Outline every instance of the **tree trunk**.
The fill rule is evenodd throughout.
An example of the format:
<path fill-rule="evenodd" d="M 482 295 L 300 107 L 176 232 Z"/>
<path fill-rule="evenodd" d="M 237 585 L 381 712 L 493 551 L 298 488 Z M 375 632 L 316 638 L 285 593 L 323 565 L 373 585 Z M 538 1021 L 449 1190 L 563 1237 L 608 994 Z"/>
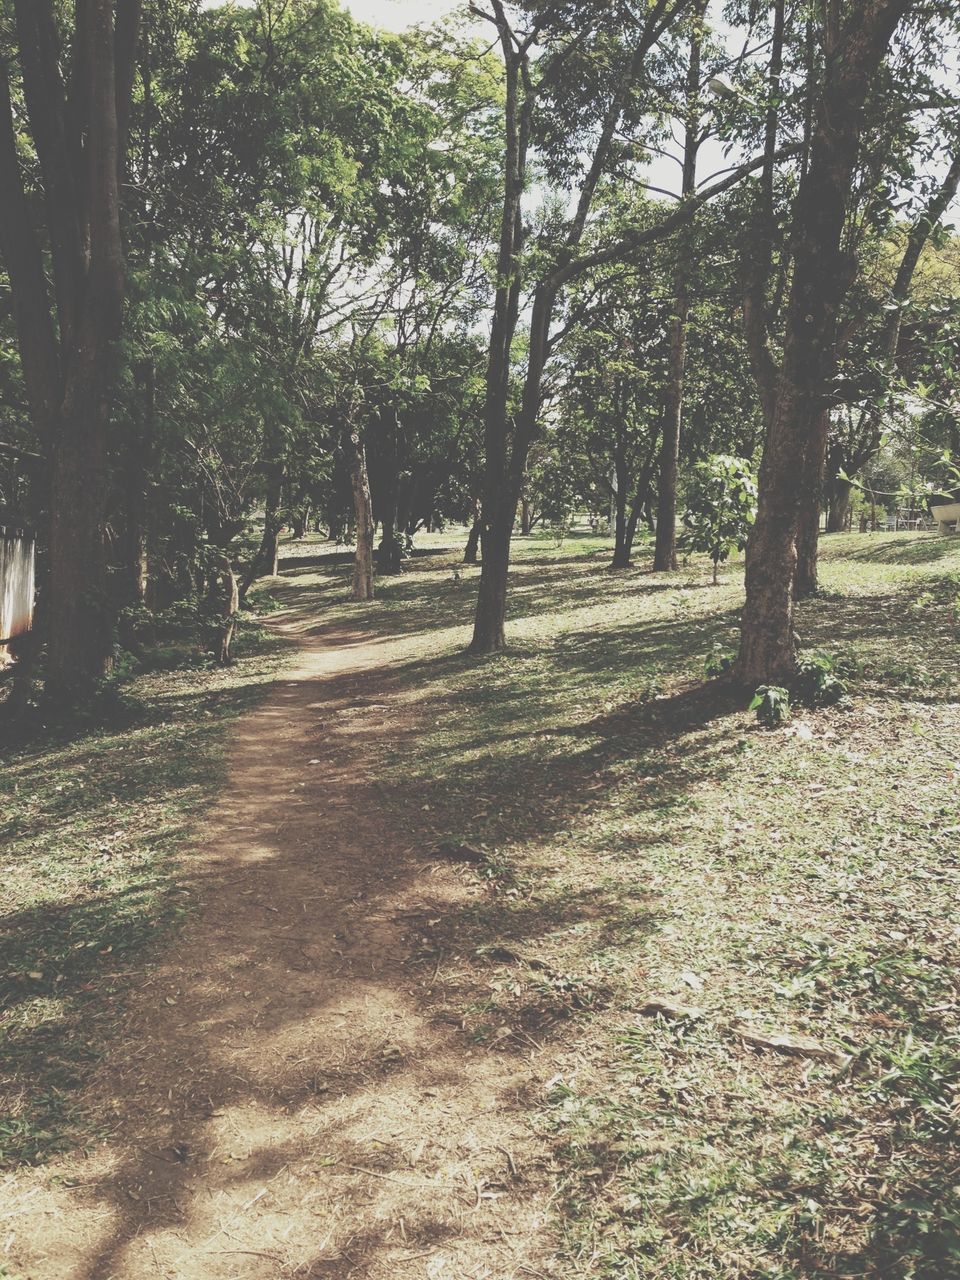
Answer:
<path fill-rule="evenodd" d="M 852 485 L 849 481 L 838 478 L 834 481 L 833 494 L 828 510 L 827 525 L 827 532 L 836 533 L 845 531 L 848 525 L 851 501 Z"/>
<path fill-rule="evenodd" d="M 626 466 L 622 453 L 618 453 L 614 461 L 615 487 L 613 495 L 615 546 L 610 568 L 615 569 L 628 568 L 630 564 L 630 553 L 631 547 L 628 541 L 627 490 Z"/>
<path fill-rule="evenodd" d="M 688 295 L 688 264 L 685 244 L 681 242 L 675 274 L 675 307 L 671 321 L 668 370 L 663 417 L 656 539 L 653 568 L 656 572 L 677 570 L 676 538 L 677 489 L 687 341 Z M 691 39 L 686 86 L 686 116 L 681 200 L 687 200 L 695 194 L 697 156 L 701 140 L 699 107 L 701 54 L 705 0 L 700 0 L 697 6 Z"/>
<path fill-rule="evenodd" d="M 526 493 L 524 492 L 521 499 L 520 519 L 520 531 L 522 536 L 529 536 L 532 530 L 533 524 L 533 508 L 532 503 Z"/>
<path fill-rule="evenodd" d="M 220 571 L 223 594 L 223 618 L 218 639 L 217 659 L 220 665 L 228 665 L 231 660 L 231 650 L 236 631 L 240 601 L 238 579 L 228 558 L 225 559 Z"/>
<path fill-rule="evenodd" d="M 685 360 L 686 351 L 688 302 L 681 267 L 678 271 L 675 313 L 671 323 L 669 366 L 663 417 L 663 434 L 660 457 L 660 469 L 654 562 L 653 567 L 656 572 L 677 570 L 676 529 L 677 490 Z"/>
<path fill-rule="evenodd" d="M 302 540 L 305 536 L 310 516 L 311 504 L 307 503 L 298 510 L 292 517 L 292 531 L 293 537 L 297 540 Z"/>
<path fill-rule="evenodd" d="M 483 548 L 482 567 L 473 639 L 470 649 L 473 653 L 488 654 L 502 651 L 506 647 L 505 628 L 507 585 L 509 569 L 510 535 L 516 512 L 516 501 L 511 512 L 506 504 L 496 517 L 485 525 L 482 536 Z"/>
<path fill-rule="evenodd" d="M 349 435 L 347 451 L 354 503 L 356 527 L 356 546 L 352 585 L 352 599 L 356 601 L 368 601 L 374 598 L 374 526 L 371 497 L 363 443 L 357 432 Z"/>
<path fill-rule="evenodd" d="M 801 495 L 797 534 L 797 564 L 794 586 L 794 599 L 799 600 L 815 593 L 818 586 L 818 562 L 819 530 L 823 499 L 823 488 L 827 443 L 830 424 L 830 409 L 824 409 L 809 444 L 801 484 Z"/>
<path fill-rule="evenodd" d="M 841 240 L 852 178 L 858 158 L 864 100 L 896 27 L 910 0 L 879 0 L 846 17 L 843 32 L 827 31 L 826 82 L 818 105 L 809 167 L 801 183 L 795 225 L 794 269 L 784 343 L 784 357 L 775 410 L 761 462 L 757 519 L 746 550 L 746 596 L 736 674 L 746 686 L 784 682 L 795 673 L 797 657 L 793 623 L 793 588 L 797 555 L 796 540 L 801 488 L 797 483 L 824 412 L 827 383 L 834 370 L 837 313 L 855 266 L 841 254 Z"/>
<path fill-rule="evenodd" d="M 523 241 L 522 196 L 526 173 L 526 157 L 533 101 L 528 74 L 527 47 L 519 51 L 504 10 L 498 5 L 496 22 L 504 62 L 505 90 L 503 174 L 504 187 L 500 221 L 495 295 L 486 373 L 483 417 L 485 461 L 482 518 L 482 563 L 471 652 L 485 655 L 505 648 L 504 626 L 510 545 L 522 477 L 526 462 L 526 449 L 513 450 L 519 462 L 515 487 L 511 482 L 510 451 L 510 424 L 508 414 L 511 350 L 519 314 L 522 287 L 519 259 Z"/>
<path fill-rule="evenodd" d="M 377 566 L 380 573 L 390 575 L 400 575 L 403 571 L 402 561 L 404 548 L 398 536 L 394 522 L 390 520 L 384 520 L 382 527 L 383 531 L 381 540 L 378 546 Z"/>
<path fill-rule="evenodd" d="M 138 381 L 138 412 L 136 424 L 129 439 L 124 442 L 124 515 L 122 561 L 123 580 L 122 603 L 139 607 L 146 603 L 148 591 L 149 466 L 155 432 L 155 368 L 152 359 L 148 359 L 140 366 Z"/>
<path fill-rule="evenodd" d="M 478 510 L 469 532 L 464 554 L 463 562 L 466 564 L 476 564 L 478 559 L 478 553 L 482 524 L 481 518 Z"/>
<path fill-rule="evenodd" d="M 279 547 L 281 530 L 283 525 L 282 508 L 283 487 L 285 476 L 285 469 L 283 463 L 270 461 L 266 493 L 264 530 L 259 557 L 260 570 L 265 576 L 276 577 L 279 572 Z"/>
<path fill-rule="evenodd" d="M 116 32 L 112 0 L 91 0 L 79 8 L 74 23 L 73 60 L 77 102 L 85 104 L 84 128 L 71 128 L 59 56 L 58 16 L 49 0 L 16 0 L 14 9 L 24 95 L 35 154 L 42 177 L 44 230 L 53 274 L 57 324 L 54 328 L 34 212 L 24 190 L 6 68 L 0 66 L 0 236 L 12 290 L 24 377 L 33 423 L 52 456 L 48 599 L 47 696 L 66 706 L 89 694 L 112 662 L 113 614 L 106 581 L 105 525 L 108 435 L 118 340 L 121 333 L 125 277 L 121 237 L 119 184 L 140 14 L 139 0 L 118 7 Z"/>
<path fill-rule="evenodd" d="M 760 177 L 758 196 L 751 221 L 749 243 L 743 257 L 743 283 L 742 326 L 752 373 L 756 384 L 765 428 L 769 430 L 775 412 L 778 369 L 769 343 L 767 293 L 776 231 L 774 201 L 775 163 L 781 103 L 781 84 L 785 27 L 785 0 L 775 0 L 769 67 L 769 90 L 765 124 L 764 161 Z"/>

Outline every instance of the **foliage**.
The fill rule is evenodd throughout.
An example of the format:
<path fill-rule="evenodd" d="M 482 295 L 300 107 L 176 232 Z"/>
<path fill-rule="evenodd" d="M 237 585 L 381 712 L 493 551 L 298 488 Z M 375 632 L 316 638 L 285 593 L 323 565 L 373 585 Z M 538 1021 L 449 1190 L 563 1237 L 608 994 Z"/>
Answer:
<path fill-rule="evenodd" d="M 686 496 L 683 545 L 689 549 L 706 553 L 712 561 L 715 583 L 719 564 L 725 562 L 733 551 L 744 548 L 757 511 L 757 491 L 756 482 L 745 460 L 727 455 L 717 455 L 696 466 Z"/>
<path fill-rule="evenodd" d="M 836 674 L 835 664 L 830 656 L 823 654 L 802 655 L 798 661 L 794 692 L 799 700 L 811 706 L 829 705 L 838 702 L 847 693 L 847 687 L 843 680 Z"/>
<path fill-rule="evenodd" d="M 791 712 L 789 691 L 783 687 L 763 685 L 757 689 L 749 705 L 749 710 L 755 711 L 757 720 L 763 727 L 770 729 L 779 728 L 789 720 Z"/>

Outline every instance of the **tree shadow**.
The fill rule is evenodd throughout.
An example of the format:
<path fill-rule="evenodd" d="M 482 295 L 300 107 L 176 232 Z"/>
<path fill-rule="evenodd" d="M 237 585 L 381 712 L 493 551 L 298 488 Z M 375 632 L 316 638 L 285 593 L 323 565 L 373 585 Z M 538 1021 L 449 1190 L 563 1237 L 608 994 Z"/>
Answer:
<path fill-rule="evenodd" d="M 960 551 L 960 542 L 954 537 L 932 533 L 913 535 L 862 535 L 864 545 L 851 548 L 848 540 L 842 547 L 834 548 L 829 538 L 825 539 L 822 545 L 824 559 L 838 558 L 863 563 L 899 565 L 912 565 L 931 564 L 951 556 L 957 556 Z M 873 541 L 874 537 L 881 537 L 883 541 Z"/>

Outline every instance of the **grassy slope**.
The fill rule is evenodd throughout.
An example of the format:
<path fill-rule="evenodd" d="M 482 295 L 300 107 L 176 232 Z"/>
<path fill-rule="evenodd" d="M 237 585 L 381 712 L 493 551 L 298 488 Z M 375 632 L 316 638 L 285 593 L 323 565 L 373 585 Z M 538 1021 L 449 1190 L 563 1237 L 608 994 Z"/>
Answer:
<path fill-rule="evenodd" d="M 714 590 L 702 565 L 669 577 L 608 573 L 603 543 L 520 543 L 511 595 L 510 656 L 475 664 L 460 656 L 474 596 L 470 571 L 457 583 L 447 562 L 416 562 L 402 579 L 383 583 L 366 622 L 385 633 L 422 630 L 422 656 L 396 674 L 435 727 L 395 751 L 384 794 L 432 824 L 438 837 L 457 836 L 488 848 L 495 894 L 467 918 L 433 922 L 430 953 L 485 963 L 483 982 L 467 981 L 449 999 L 476 1039 L 505 1049 L 556 1036 L 565 1066 L 539 1116 L 556 1140 L 565 1277 L 952 1277 L 960 1272 L 956 1089 L 960 1081 L 956 980 L 960 741 L 954 609 L 960 577 L 960 543 L 943 539 L 854 535 L 825 542 L 822 597 L 803 607 L 799 625 L 806 645 L 837 654 L 855 673 L 846 706 L 799 715 L 790 728 L 770 734 L 721 693 L 695 687 L 712 645 L 732 646 L 742 587 L 735 570 Z M 852 1057 L 844 1065 L 752 1050 L 730 1028 L 805 1034 Z M 654 993 L 703 1009 L 703 1019 L 671 1021 L 638 1013 Z M 342 584 L 304 568 L 300 584 L 337 598 Z"/>
<path fill-rule="evenodd" d="M 223 782 L 223 731 L 232 718 L 258 697 L 280 663 L 278 644 L 253 631 L 242 637 L 237 664 L 223 671 L 198 658 L 185 667 L 142 674 L 122 684 L 116 726 L 51 735 L 0 756 L 0 1126 L 0 1165 L 37 1159 L 89 1135 L 72 1099 L 89 1063 L 100 1050 L 128 976 L 144 966 L 157 939 L 190 909 L 190 898 L 177 888 L 175 856 L 194 830 L 197 815 Z"/>
<path fill-rule="evenodd" d="M 446 1015 L 497 1053 L 549 1043 L 561 1069 L 534 1117 L 554 1140 L 561 1274 L 567 1277 L 955 1277 L 957 1169 L 956 909 L 960 711 L 951 682 L 958 652 L 953 617 L 960 544 L 946 539 L 855 535 L 826 542 L 823 597 L 804 607 L 799 628 L 808 645 L 840 651 L 857 672 L 848 706 L 799 716 L 799 727 L 768 733 L 720 692 L 696 687 L 707 653 L 732 643 L 742 589 L 735 569 L 714 589 L 703 564 L 664 578 L 608 571 L 602 542 L 518 540 L 508 656 L 475 663 L 464 658 L 477 570 L 455 577 L 453 556 L 416 560 L 401 579 L 380 582 L 378 601 L 360 608 L 344 603 L 345 571 L 301 563 L 282 588 L 285 599 L 384 634 L 417 636 L 417 655 L 392 671 L 397 696 L 416 702 L 430 730 L 386 747 L 377 782 L 384 802 L 408 809 L 413 828 L 486 846 L 491 895 L 465 916 L 422 921 L 425 964 L 444 957 Z M 140 727 L 37 750 L 5 766 L 4 854 L 14 871 L 3 887 L 15 941 L 0 966 L 8 1001 L 7 1051 L 33 1080 L 7 1144 L 26 1157 L 67 1133 L 70 1090 L 109 1019 L 111 994 L 179 905 L 167 865 L 218 777 L 219 712 L 236 709 L 255 670 L 241 663 L 219 694 L 212 674 L 144 678 Z M 844 1067 L 748 1049 L 730 1026 L 805 1033 L 853 1055 Z M 653 993 L 704 1009 L 698 1021 L 652 1019 L 639 1011 Z"/>

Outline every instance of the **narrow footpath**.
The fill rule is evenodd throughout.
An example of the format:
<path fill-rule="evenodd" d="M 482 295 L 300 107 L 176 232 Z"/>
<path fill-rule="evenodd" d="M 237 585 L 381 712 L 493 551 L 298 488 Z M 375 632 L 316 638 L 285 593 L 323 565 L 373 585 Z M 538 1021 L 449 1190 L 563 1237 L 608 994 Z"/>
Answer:
<path fill-rule="evenodd" d="M 127 998 L 127 1014 L 81 1102 L 105 1124 L 103 1143 L 6 1183 L 0 1225 L 3 1264 L 25 1280 L 309 1280 L 327 1276 L 339 1280 L 503 1280 L 549 1276 L 548 1175 L 528 1118 L 551 1067 L 534 1050 L 525 1055 L 477 1046 L 452 1021 L 439 1018 L 442 965 L 416 963 L 417 922 L 461 908 L 487 891 L 471 869 L 438 862 L 410 827 L 383 808 L 376 783 L 379 752 L 418 731 L 417 697 L 390 675 L 417 637 L 385 642 L 325 628 L 292 610 L 276 624 L 301 640 L 300 656 L 259 708 L 239 721 L 233 733 L 228 786 L 184 857 L 180 885 L 199 904 L 188 925 Z"/>

